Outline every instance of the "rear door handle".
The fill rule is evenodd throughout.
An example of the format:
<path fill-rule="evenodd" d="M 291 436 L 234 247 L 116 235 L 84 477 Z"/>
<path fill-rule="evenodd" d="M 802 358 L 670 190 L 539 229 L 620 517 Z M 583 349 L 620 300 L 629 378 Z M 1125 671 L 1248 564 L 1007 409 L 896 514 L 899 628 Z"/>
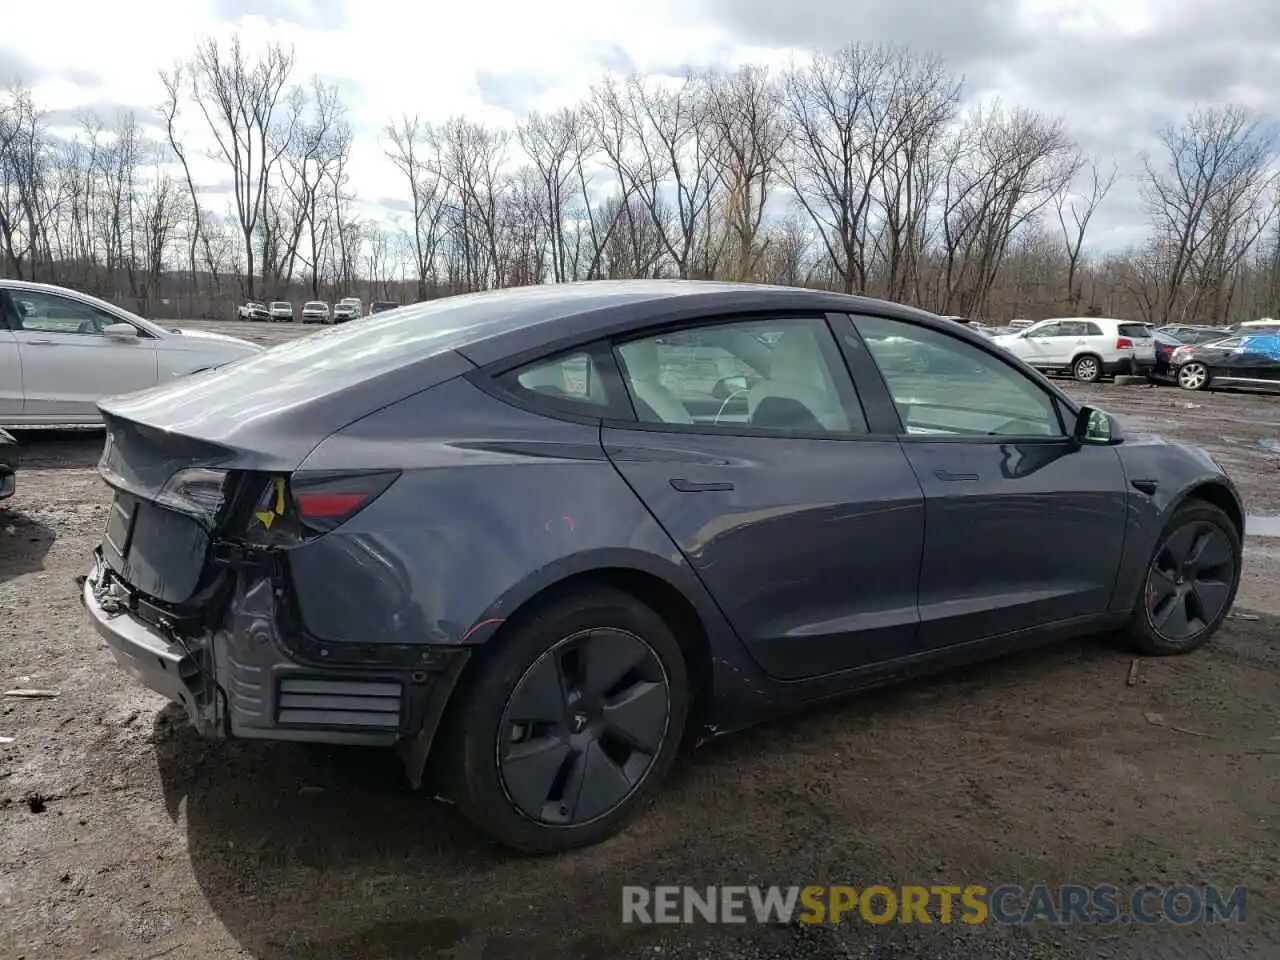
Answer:
<path fill-rule="evenodd" d="M 733 482 L 695 481 L 679 478 L 669 480 L 671 487 L 680 492 L 721 492 L 734 490 Z"/>
<path fill-rule="evenodd" d="M 940 480 L 951 482 L 968 481 L 977 481 L 981 478 L 976 474 L 971 474 L 953 473 L 942 469 L 934 471 L 936 477 Z"/>
<path fill-rule="evenodd" d="M 46 339 L 36 339 L 34 340 L 27 340 L 24 342 L 28 345 L 57 345 L 54 341 Z"/>

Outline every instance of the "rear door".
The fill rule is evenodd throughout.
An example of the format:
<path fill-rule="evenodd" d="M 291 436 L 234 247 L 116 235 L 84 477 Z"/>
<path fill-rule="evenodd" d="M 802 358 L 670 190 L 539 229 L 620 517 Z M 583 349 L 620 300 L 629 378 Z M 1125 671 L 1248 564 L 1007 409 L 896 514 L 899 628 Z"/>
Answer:
<path fill-rule="evenodd" d="M 934 649 L 1101 614 L 1107 610 L 1120 562 L 1126 527 L 1127 482 L 1115 448 L 1079 445 L 1070 438 L 1055 397 L 1032 378 L 983 348 L 924 325 L 864 315 L 853 319 L 880 371 L 881 405 L 870 385 L 863 389 L 864 400 L 895 413 L 903 447 L 926 496 L 926 531 L 919 590 L 921 648 Z M 901 358 L 912 351 L 929 362 L 925 374 Z"/>
<path fill-rule="evenodd" d="M 154 386 L 158 381 L 156 338 L 138 327 L 136 338 L 118 340 L 105 336 L 105 327 L 125 322 L 121 318 L 71 298 L 46 292 L 10 289 L 10 298 L 19 318 L 20 329 L 14 333 L 23 370 L 24 416 L 47 418 L 51 421 L 96 422 L 99 418 L 96 402 L 105 397 Z"/>
<path fill-rule="evenodd" d="M 762 669 L 780 679 L 799 679 L 833 673 L 911 654 L 917 650 L 916 588 L 924 532 L 922 491 L 896 438 L 871 435 L 855 389 L 826 318 L 819 316 L 732 319 L 617 344 L 613 353 L 637 415 L 634 422 L 607 421 L 601 432 L 605 451 L 625 479 L 678 545 Z M 735 377 L 753 378 L 743 404 L 725 393 L 724 380 Z"/>

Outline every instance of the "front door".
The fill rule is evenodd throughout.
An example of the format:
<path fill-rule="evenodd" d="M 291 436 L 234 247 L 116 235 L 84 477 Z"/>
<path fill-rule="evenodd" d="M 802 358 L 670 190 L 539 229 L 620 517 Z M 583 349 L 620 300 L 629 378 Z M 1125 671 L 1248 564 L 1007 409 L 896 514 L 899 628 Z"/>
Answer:
<path fill-rule="evenodd" d="M 925 493 L 926 532 L 919 590 L 922 648 L 939 648 L 1107 612 L 1119 567 L 1126 526 L 1127 482 L 1115 448 L 1081 445 L 1071 439 L 1056 399 L 1042 385 L 996 354 L 957 337 L 908 322 L 857 316 L 854 322 L 879 370 L 900 424 L 902 447 Z M 900 359 L 911 351 L 927 359 L 925 374 Z"/>
<path fill-rule="evenodd" d="M 916 588 L 924 531 L 923 495 L 898 441 L 870 437 L 857 395 L 826 320 L 820 316 L 718 323 L 617 345 L 615 353 L 639 422 L 606 424 L 601 437 L 607 455 L 679 547 L 763 671 L 780 679 L 802 679 L 868 665 L 917 652 Z M 750 383 L 743 403 L 735 395 Z"/>
<path fill-rule="evenodd" d="M 1063 334 L 1060 321 L 1048 321 L 1029 328 L 1022 337 L 1015 354 L 1032 366 L 1043 368 L 1059 367 L 1070 363 L 1070 349 L 1067 338 Z"/>
<path fill-rule="evenodd" d="M 156 339 L 140 329 L 136 338 L 116 339 L 104 335 L 105 328 L 125 321 L 93 306 L 52 293 L 13 289 L 6 292 L 20 326 L 14 334 L 22 366 L 25 398 L 23 418 L 46 418 L 51 422 L 94 422 L 98 419 L 97 400 L 155 385 L 158 381 Z"/>

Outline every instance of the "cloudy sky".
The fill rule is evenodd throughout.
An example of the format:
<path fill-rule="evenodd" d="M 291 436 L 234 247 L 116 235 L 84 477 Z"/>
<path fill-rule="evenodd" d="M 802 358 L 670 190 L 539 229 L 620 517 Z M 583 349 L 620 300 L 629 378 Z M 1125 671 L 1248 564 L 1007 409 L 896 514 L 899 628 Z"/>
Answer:
<path fill-rule="evenodd" d="M 679 72 L 683 67 L 755 61 L 783 65 L 791 56 L 855 41 L 891 41 L 942 54 L 967 80 L 967 92 L 1061 114 L 1084 149 L 1114 158 L 1131 175 L 1158 125 L 1184 115 L 1193 104 L 1235 101 L 1280 118 L 1280 15 L 1274 0 L 822 0 L 556 0 L 539 4 L 501 0 L 414 4 L 395 0 L 119 0 L 7 3 L 0 40 L 0 84 L 20 76 L 55 117 L 71 118 L 77 108 L 90 107 L 108 118 L 127 107 L 150 119 L 163 94 L 156 72 L 189 54 L 200 36 L 240 34 L 250 48 L 274 40 L 295 48 L 299 81 L 317 73 L 341 86 L 358 139 L 352 162 L 356 188 L 372 213 L 390 217 L 401 187 L 384 156 L 379 134 L 390 118 L 408 113 L 434 121 L 459 113 L 488 122 L 511 123 L 521 112 L 572 102 L 607 71 Z M 1091 245 L 1121 247 L 1141 234 L 1143 218 L 1132 180 L 1121 181 L 1099 214 Z M 224 178 L 210 165 L 199 176 L 210 185 Z"/>

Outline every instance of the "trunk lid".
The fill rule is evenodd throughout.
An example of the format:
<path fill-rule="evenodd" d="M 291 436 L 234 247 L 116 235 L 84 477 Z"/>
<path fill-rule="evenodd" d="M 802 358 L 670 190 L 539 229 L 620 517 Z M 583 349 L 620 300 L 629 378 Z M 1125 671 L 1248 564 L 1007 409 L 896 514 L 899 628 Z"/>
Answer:
<path fill-rule="evenodd" d="M 270 476 L 290 475 L 323 439 L 375 410 L 474 368 L 472 364 L 448 349 L 425 356 L 409 356 L 403 345 L 374 344 L 372 349 L 333 352 L 322 341 L 329 332 L 345 333 L 348 328 L 336 327 L 316 337 L 297 341 L 225 367 L 98 403 L 107 432 L 98 472 L 116 492 L 101 545 L 104 562 L 131 588 L 168 604 L 183 604 L 202 590 L 218 572 L 211 555 L 219 538 L 233 533 L 241 497 L 255 497 Z"/>

